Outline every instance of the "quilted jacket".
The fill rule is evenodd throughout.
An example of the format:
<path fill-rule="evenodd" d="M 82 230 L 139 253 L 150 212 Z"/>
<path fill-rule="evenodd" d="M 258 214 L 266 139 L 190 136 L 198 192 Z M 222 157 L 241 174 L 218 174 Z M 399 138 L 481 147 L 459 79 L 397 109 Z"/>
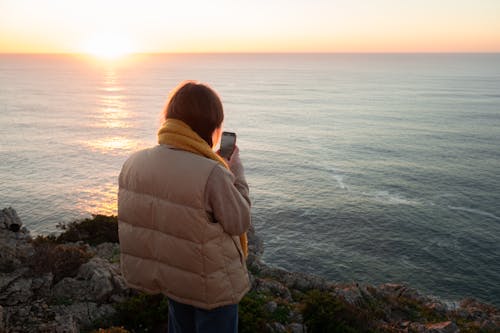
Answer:
<path fill-rule="evenodd" d="M 120 265 L 123 276 L 130 287 L 149 293 L 162 293 L 179 302 L 206 309 L 238 303 L 250 287 L 246 265 L 238 236 L 250 227 L 250 201 L 248 195 L 248 186 L 243 175 L 242 167 L 235 168 L 235 174 L 225 169 L 216 161 L 162 144 L 134 153 L 124 163 L 119 176 L 118 209 L 118 224 L 120 247 Z"/>

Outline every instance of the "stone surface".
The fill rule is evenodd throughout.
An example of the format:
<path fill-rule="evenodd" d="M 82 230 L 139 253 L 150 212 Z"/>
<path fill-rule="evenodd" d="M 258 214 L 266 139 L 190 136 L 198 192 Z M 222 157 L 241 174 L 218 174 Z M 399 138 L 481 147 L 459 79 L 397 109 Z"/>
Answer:
<path fill-rule="evenodd" d="M 67 298 L 77 301 L 85 301 L 108 302 L 112 297 L 114 301 L 121 300 L 120 295 L 124 296 L 128 293 L 128 289 L 123 278 L 120 274 L 116 266 L 102 258 L 94 257 L 86 263 L 81 265 L 76 276 L 73 278 L 67 277 L 58 282 L 53 288 L 53 296 L 60 299 Z"/>
<path fill-rule="evenodd" d="M 0 295 L 0 304 L 8 306 L 23 304 L 29 302 L 32 298 L 34 294 L 31 288 L 32 284 L 32 279 L 30 278 L 19 277 L 12 282 L 4 289 L 2 291 Z"/>
<path fill-rule="evenodd" d="M 3 306 L 0 305 L 0 333 L 6 332 L 5 331 L 5 326 L 4 315 L 4 311 Z"/>
<path fill-rule="evenodd" d="M 271 301 L 267 303 L 266 303 L 264 307 L 267 312 L 272 313 L 277 309 L 277 303 L 275 301 Z"/>
<path fill-rule="evenodd" d="M 290 302 L 292 299 L 290 291 L 286 286 L 279 282 L 274 280 L 257 278 L 256 281 L 256 285 L 255 290 L 262 293 L 266 294 L 270 294 L 284 299 Z"/>
<path fill-rule="evenodd" d="M 7 207 L 9 208 L 5 208 L 0 211 L 0 226 L 2 223 L 4 227 L 9 230 L 14 232 L 18 232 L 21 228 L 22 224 L 21 220 L 17 214 L 17 212 L 11 207 Z"/>
<path fill-rule="evenodd" d="M 66 246 L 74 246 L 95 256 L 79 267 L 76 276 L 64 278 L 54 285 L 54 277 L 52 273 L 34 274 L 29 264 L 35 254 L 35 250 L 28 230 L 23 227 L 16 231 L 11 230 L 8 225 L 13 222 L 22 223 L 14 210 L 9 208 L 0 211 L 0 332 L 79 332 L 81 328 L 92 323 L 100 318 L 113 314 L 115 310 L 113 306 L 114 302 L 123 300 L 131 293 L 120 273 L 116 258 L 119 253 L 119 244 L 107 243 L 100 244 L 94 248 L 83 242 L 67 243 Z"/>
<path fill-rule="evenodd" d="M 266 325 L 268 331 L 274 333 L 283 333 L 287 332 L 287 331 L 284 325 L 278 322 L 274 322 Z"/>
<path fill-rule="evenodd" d="M 38 298 L 47 298 L 51 296 L 52 294 L 53 278 L 53 274 L 50 272 L 44 274 L 40 276 L 37 276 L 32 279 L 32 283 L 31 288 Z"/>
<path fill-rule="evenodd" d="M 318 289 L 322 290 L 326 290 L 332 287 L 333 283 L 329 282 L 325 279 L 320 277 L 299 272 L 289 272 L 281 269 L 265 266 L 261 264 L 260 267 L 260 275 L 267 276 L 272 278 L 280 282 L 286 286 L 286 287 L 301 290 Z"/>
<path fill-rule="evenodd" d="M 5 227 L 4 223 L 0 223 L 0 272 L 11 272 L 25 264 L 28 258 L 34 254 L 34 248 L 30 241 L 31 237 L 28 231 L 24 228 L 17 232 L 13 232 Z M 0 211 L 0 217 L 2 214 Z"/>
<path fill-rule="evenodd" d="M 111 262 L 118 262 L 119 260 L 119 255 L 120 251 L 119 244 L 117 243 L 105 242 L 107 243 L 101 243 L 94 247 L 92 247 L 92 250 L 95 251 L 95 255 L 99 257 L 107 260 Z"/>
<path fill-rule="evenodd" d="M 305 329 L 304 325 L 297 323 L 292 323 L 287 326 L 287 330 L 291 333 L 305 333 L 306 331 L 306 327 Z"/>
<path fill-rule="evenodd" d="M 113 291 L 114 290 L 113 277 L 113 273 L 110 264 L 107 260 L 98 257 L 94 257 L 88 262 L 82 265 L 81 266 L 76 277 L 78 279 L 82 279 L 88 281 L 87 286 L 88 298 L 99 301 L 106 301 Z"/>
<path fill-rule="evenodd" d="M 445 321 L 447 322 L 443 322 L 431 324 L 426 324 L 426 328 L 429 333 L 457 333 L 459 332 L 458 328 L 454 322 L 450 321 Z"/>
<path fill-rule="evenodd" d="M 111 304 L 99 304 L 95 302 L 78 302 L 73 304 L 65 305 L 61 305 L 53 307 L 54 311 L 60 316 L 70 318 L 76 323 L 77 327 L 84 327 L 93 323 L 96 319 L 105 317 L 114 313 L 115 313 L 115 310 Z"/>

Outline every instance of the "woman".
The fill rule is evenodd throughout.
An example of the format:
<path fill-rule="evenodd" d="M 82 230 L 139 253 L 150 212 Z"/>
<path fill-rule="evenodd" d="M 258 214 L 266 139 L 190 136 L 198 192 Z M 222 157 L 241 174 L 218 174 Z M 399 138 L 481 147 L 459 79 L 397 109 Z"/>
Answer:
<path fill-rule="evenodd" d="M 125 162 L 119 175 L 118 216 L 122 274 L 130 287 L 150 293 L 163 293 L 169 297 L 169 332 L 237 332 L 238 321 L 237 304 L 249 289 L 250 285 L 245 261 L 247 253 L 246 232 L 250 225 L 250 207 L 249 192 L 237 147 L 228 161 L 223 159 L 213 151 L 221 137 L 224 116 L 222 104 L 216 93 L 206 85 L 190 81 L 181 84 L 172 92 L 164 111 L 164 122 L 158 132 L 159 145 L 133 153 Z"/>

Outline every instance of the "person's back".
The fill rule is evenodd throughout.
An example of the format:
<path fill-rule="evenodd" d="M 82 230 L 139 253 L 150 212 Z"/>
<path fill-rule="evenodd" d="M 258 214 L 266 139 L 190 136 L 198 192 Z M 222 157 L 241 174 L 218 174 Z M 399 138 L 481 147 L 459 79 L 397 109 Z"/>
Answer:
<path fill-rule="evenodd" d="M 233 176 L 212 160 L 165 145 L 159 146 L 141 151 L 131 156 L 125 163 L 119 178 L 119 232 L 121 248 L 121 260 L 123 274 L 129 284 L 138 289 L 154 293 L 162 292 L 174 300 L 204 308 L 212 308 L 224 305 L 238 303 L 240 296 L 248 290 L 248 277 L 239 238 L 224 232 L 221 224 L 215 222 L 208 212 L 209 196 L 212 191 L 223 191 L 224 182 L 232 182 Z M 227 218 L 243 228 L 248 225 L 246 221 L 237 221 L 242 215 L 234 213 L 232 217 L 227 216 L 239 198 L 239 193 L 221 193 L 224 197 Z M 214 184 L 207 189 L 207 183 Z"/>
<path fill-rule="evenodd" d="M 176 332 L 207 332 L 211 329 L 231 331 L 237 330 L 237 304 L 250 288 L 245 262 L 246 238 L 242 237 L 250 224 L 250 205 L 248 191 L 237 149 L 235 154 L 227 164 L 211 151 L 210 140 L 203 139 L 181 119 L 169 119 L 167 114 L 165 123 L 159 132 L 159 145 L 135 153 L 124 163 L 119 178 L 118 213 L 122 272 L 129 286 L 151 293 L 163 293 L 169 297 L 169 330 Z M 200 320 L 205 323 L 205 328 L 195 323 Z M 220 131 L 221 123 L 212 132 Z M 169 104 L 174 100 L 175 93 Z"/>

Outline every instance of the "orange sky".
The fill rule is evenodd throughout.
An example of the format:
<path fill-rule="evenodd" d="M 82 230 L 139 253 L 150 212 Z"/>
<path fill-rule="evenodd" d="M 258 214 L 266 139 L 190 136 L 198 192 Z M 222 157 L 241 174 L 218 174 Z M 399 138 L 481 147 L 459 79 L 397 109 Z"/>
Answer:
<path fill-rule="evenodd" d="M 45 53 L 76 52 L 97 53 L 111 56 L 116 54 L 132 52 L 500 52 L 500 1 L 496 0 L 432 0 L 350 0 L 267 0 L 241 1 L 237 0 L 187 1 L 143 1 L 90 0 L 86 1 L 48 0 L 44 1 L 26 0 L 0 0 L 0 52 L 5 53 L 41 52 Z"/>

